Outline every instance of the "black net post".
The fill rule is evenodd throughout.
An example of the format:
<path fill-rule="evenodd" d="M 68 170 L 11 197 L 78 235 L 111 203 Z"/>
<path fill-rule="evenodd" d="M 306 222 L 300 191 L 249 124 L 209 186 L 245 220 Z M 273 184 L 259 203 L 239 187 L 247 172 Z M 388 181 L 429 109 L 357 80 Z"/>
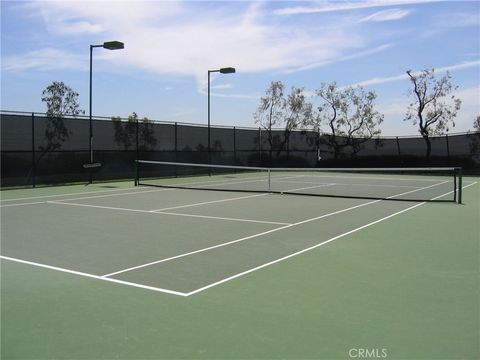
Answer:
<path fill-rule="evenodd" d="M 462 181 L 462 167 L 458 168 L 458 204 L 462 204 L 462 190 L 463 192 L 462 186 L 463 188 Z"/>
<path fill-rule="evenodd" d="M 454 180 L 454 202 L 456 202 L 459 204 L 463 203 L 462 202 L 462 168 L 457 166 L 454 170 L 453 174 Z"/>
<path fill-rule="evenodd" d="M 134 162 L 134 174 L 135 172 L 134 179 L 134 186 L 138 186 L 139 182 L 139 159 L 136 159 Z"/>

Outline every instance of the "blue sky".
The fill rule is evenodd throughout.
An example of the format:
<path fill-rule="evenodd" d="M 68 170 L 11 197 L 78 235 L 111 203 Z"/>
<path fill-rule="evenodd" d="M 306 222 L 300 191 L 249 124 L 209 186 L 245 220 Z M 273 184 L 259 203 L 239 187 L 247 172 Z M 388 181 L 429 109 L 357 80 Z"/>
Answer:
<path fill-rule="evenodd" d="M 253 114 L 271 81 L 280 80 L 288 87 L 302 87 L 311 94 L 323 84 L 335 81 L 341 86 L 360 84 L 377 93 L 377 109 L 386 116 L 381 130 L 384 135 L 409 135 L 418 133 L 415 126 L 402 120 L 409 102 L 408 91 L 410 87 L 405 71 L 435 68 L 440 76 L 450 71 L 453 84 L 459 85 L 456 94 L 463 102 L 453 133 L 471 130 L 474 118 L 480 114 L 480 1 L 411 1 L 405 0 L 307 1 L 7 1 L 1 0 L 1 110 L 45 112 L 46 108 L 41 101 L 41 91 L 53 81 L 63 81 L 79 93 L 80 106 L 88 113 L 89 45 L 117 39 L 125 43 L 125 50 L 109 51 L 102 48 L 94 49 L 93 115 L 126 117 L 134 111 L 140 116 L 158 120 L 205 124 L 207 120 L 207 71 L 227 66 L 235 67 L 238 73 L 226 75 L 212 74 L 211 123 L 221 125 L 254 126 Z"/>

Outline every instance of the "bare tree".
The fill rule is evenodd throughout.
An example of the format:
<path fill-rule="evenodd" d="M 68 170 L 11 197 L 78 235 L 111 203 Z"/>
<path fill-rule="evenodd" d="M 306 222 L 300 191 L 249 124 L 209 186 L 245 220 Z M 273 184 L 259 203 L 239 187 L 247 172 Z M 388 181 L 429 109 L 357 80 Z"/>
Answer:
<path fill-rule="evenodd" d="M 266 130 L 268 140 L 270 147 L 269 151 L 271 160 L 272 157 L 273 147 L 273 141 L 274 143 L 272 128 L 279 126 L 283 123 L 283 109 L 285 108 L 284 85 L 281 81 L 272 81 L 269 88 L 266 91 L 265 96 L 260 99 L 260 104 L 254 115 L 255 123 L 259 125 L 262 129 Z"/>
<path fill-rule="evenodd" d="M 469 142 L 470 152 L 472 157 L 477 159 L 480 158 L 480 115 L 475 118 L 473 125 L 473 128 L 475 132 L 472 134 L 467 134 L 467 137 L 470 138 L 470 144 Z"/>
<path fill-rule="evenodd" d="M 409 105 L 404 121 L 411 121 L 414 125 L 418 125 L 420 133 L 426 144 L 426 159 L 430 158 L 431 152 L 431 135 L 441 135 L 449 131 L 449 126 L 455 127 L 454 120 L 461 105 L 461 100 L 451 93 L 458 88 L 451 83 L 451 77 L 449 73 L 439 79 L 436 78 L 434 69 L 429 70 L 427 69 L 415 74 L 410 70 L 406 71 L 413 85 L 413 89 L 409 92 L 414 99 Z"/>
<path fill-rule="evenodd" d="M 285 149 L 285 147 L 289 148 L 289 143 L 292 130 L 296 129 L 307 123 L 311 122 L 311 119 L 313 115 L 313 107 L 311 103 L 306 101 L 304 90 L 303 88 L 292 87 L 291 92 L 287 97 L 284 110 L 285 115 L 284 118 L 284 139 L 279 150 L 279 152 Z"/>
<path fill-rule="evenodd" d="M 288 149 L 291 132 L 303 124 L 309 121 L 308 119 L 312 116 L 312 104 L 306 101 L 303 88 L 292 87 L 291 92 L 285 97 L 284 89 L 285 87 L 281 81 L 276 81 L 271 83 L 270 87 L 266 90 L 266 96 L 261 98 L 261 103 L 254 115 L 255 121 L 258 124 L 267 132 L 268 140 L 270 147 L 270 159 L 272 156 L 273 148 L 277 147 L 277 157 L 286 149 Z M 275 127 L 284 129 L 282 139 L 280 136 L 274 137 L 272 129 Z"/>
<path fill-rule="evenodd" d="M 339 158 L 345 149 L 350 149 L 351 154 L 354 155 L 361 149 L 362 144 L 381 133 L 379 126 L 383 121 L 383 115 L 374 110 L 374 102 L 377 96 L 373 91 L 365 92 L 362 87 L 354 87 L 339 88 L 335 82 L 328 84 L 322 84 L 321 88 L 316 91 L 317 96 L 320 100 L 316 115 L 311 117 L 311 122 L 306 124 L 318 132 L 321 126 L 326 124 L 331 134 L 328 138 L 329 146 L 332 148 L 335 159 Z"/>

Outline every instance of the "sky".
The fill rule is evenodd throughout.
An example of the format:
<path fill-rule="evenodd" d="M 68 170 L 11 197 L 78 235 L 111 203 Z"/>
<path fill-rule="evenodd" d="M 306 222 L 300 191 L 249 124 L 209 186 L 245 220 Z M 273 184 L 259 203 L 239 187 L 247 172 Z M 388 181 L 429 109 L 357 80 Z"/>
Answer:
<path fill-rule="evenodd" d="M 236 74 L 211 73 L 211 124 L 242 127 L 256 126 L 253 115 L 271 82 L 282 81 L 288 91 L 292 86 L 304 88 L 313 104 L 318 100 L 312 95 L 325 83 L 335 82 L 340 86 L 360 86 L 377 93 L 376 109 L 386 117 L 381 125 L 382 135 L 391 136 L 417 135 L 417 126 L 403 120 L 408 106 L 412 99 L 408 94 L 412 86 L 405 72 L 434 68 L 438 78 L 450 72 L 456 95 L 463 102 L 451 133 L 472 130 L 474 120 L 480 113 L 480 1 L 378 0 L 334 1 L 23 1 L 1 1 L 1 110 L 13 111 L 46 112 L 46 106 L 41 100 L 42 91 L 54 81 L 62 81 L 79 93 L 79 105 L 88 115 L 89 97 L 89 46 L 113 40 L 125 42 L 125 49 L 112 51 L 101 48 L 93 48 L 93 116 L 126 116 L 133 112 L 153 120 L 207 124 L 207 71 L 227 67 L 236 67 Z"/>

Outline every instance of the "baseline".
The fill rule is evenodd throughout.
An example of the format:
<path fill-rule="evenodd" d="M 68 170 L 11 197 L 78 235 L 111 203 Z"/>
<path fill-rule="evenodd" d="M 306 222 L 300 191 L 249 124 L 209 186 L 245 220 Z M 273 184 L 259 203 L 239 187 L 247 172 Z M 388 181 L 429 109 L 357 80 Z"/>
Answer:
<path fill-rule="evenodd" d="M 174 295 L 186 297 L 189 296 L 185 293 L 173 290 L 155 287 L 140 284 L 121 280 L 117 279 L 107 278 L 97 275 L 87 273 L 54 266 L 39 263 L 16 258 L 0 255 L 0 259 L 2 259 L 10 261 L 29 265 L 48 269 L 71 274 L 95 279 L 130 286 L 169 294 Z"/>

